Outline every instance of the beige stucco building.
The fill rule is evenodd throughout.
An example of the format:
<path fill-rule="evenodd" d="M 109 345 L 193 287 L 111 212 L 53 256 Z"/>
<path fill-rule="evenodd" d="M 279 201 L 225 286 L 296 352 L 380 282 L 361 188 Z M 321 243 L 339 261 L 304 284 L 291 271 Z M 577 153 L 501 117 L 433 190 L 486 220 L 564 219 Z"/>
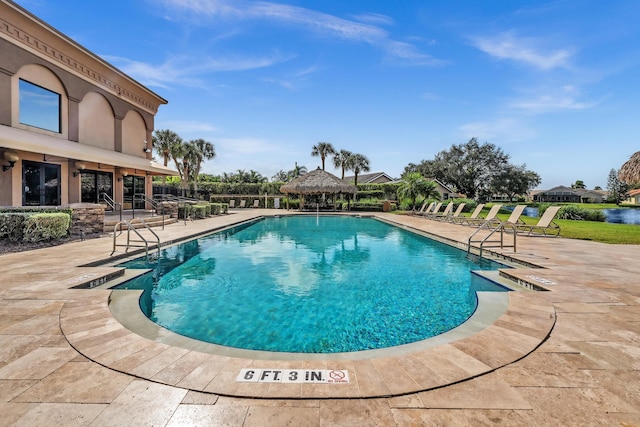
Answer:
<path fill-rule="evenodd" d="M 76 203 L 101 203 L 105 196 L 128 207 L 134 194 L 151 195 L 151 175 L 178 175 L 175 171 L 152 160 L 151 144 L 155 115 L 159 107 L 167 101 L 27 11 L 9 0 L 0 0 L 0 163 L 0 206 L 61 206 Z"/>

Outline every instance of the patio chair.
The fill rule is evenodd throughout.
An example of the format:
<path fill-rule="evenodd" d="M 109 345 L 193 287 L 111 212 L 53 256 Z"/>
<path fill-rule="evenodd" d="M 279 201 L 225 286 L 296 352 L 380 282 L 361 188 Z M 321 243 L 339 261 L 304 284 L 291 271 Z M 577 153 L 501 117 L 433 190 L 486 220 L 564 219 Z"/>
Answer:
<path fill-rule="evenodd" d="M 439 218 L 437 219 L 442 220 L 443 220 L 447 222 L 453 222 L 458 218 L 459 218 L 463 210 L 466 205 L 466 203 L 460 203 L 453 214 L 445 217 Z"/>
<path fill-rule="evenodd" d="M 492 206 L 492 207 L 485 218 L 478 218 L 474 219 L 468 218 L 464 225 L 471 225 L 469 226 L 479 227 L 483 225 L 496 220 L 498 213 L 503 205 L 497 204 Z"/>
<path fill-rule="evenodd" d="M 524 211 L 527 205 L 517 205 L 514 209 L 509 217 L 506 221 L 499 221 L 504 226 L 511 227 L 515 229 L 518 225 L 522 225 L 525 223 L 520 218 Z"/>
<path fill-rule="evenodd" d="M 241 199 L 240 202 L 239 208 L 246 208 L 246 201 L 245 199 Z"/>
<path fill-rule="evenodd" d="M 235 208 L 235 202 L 237 202 L 233 199 L 232 199 L 230 200 L 229 201 L 229 208 Z"/>
<path fill-rule="evenodd" d="M 254 208 L 259 208 L 259 201 L 260 203 L 259 199 L 254 199 L 254 202 L 252 206 Z"/>
<path fill-rule="evenodd" d="M 453 209 L 453 202 L 449 202 L 446 206 L 443 212 L 435 212 L 430 214 L 426 214 L 425 216 L 430 219 L 439 219 L 450 215 Z"/>
<path fill-rule="evenodd" d="M 472 213 L 469 217 L 461 216 L 452 219 L 452 223 L 453 222 L 457 224 L 464 224 L 468 221 L 470 221 L 474 220 L 478 218 L 485 205 L 483 204 L 478 204 Z"/>
<path fill-rule="evenodd" d="M 537 224 L 533 225 L 517 225 L 518 232 L 527 233 L 527 235 L 537 234 L 547 236 L 558 236 L 560 233 L 560 226 L 553 221 L 556 215 L 561 208 L 560 206 L 549 206 L 540 218 Z"/>
<path fill-rule="evenodd" d="M 435 206 L 432 211 L 424 210 L 426 211 L 422 213 L 417 215 L 424 216 L 426 216 L 434 214 L 438 212 L 439 212 L 440 208 L 441 208 L 442 204 L 441 202 L 438 202 Z"/>
<path fill-rule="evenodd" d="M 436 202 L 432 202 L 427 206 L 428 201 L 425 201 L 422 205 L 419 211 L 415 212 L 413 212 L 413 214 L 418 215 L 422 215 L 426 212 L 428 212 L 434 207 L 435 203 Z"/>

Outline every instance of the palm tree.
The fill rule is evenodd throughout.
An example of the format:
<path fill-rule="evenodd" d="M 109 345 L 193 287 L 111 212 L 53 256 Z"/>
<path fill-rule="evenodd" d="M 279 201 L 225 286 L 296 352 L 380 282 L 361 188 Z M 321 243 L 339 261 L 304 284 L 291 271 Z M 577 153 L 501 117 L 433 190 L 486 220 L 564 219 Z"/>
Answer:
<path fill-rule="evenodd" d="M 357 179 L 360 172 L 366 172 L 370 171 L 369 159 L 365 156 L 361 154 L 353 154 L 348 161 L 348 165 L 349 169 L 353 171 L 355 176 L 354 181 L 354 185 L 358 186 L 357 185 Z"/>
<path fill-rule="evenodd" d="M 188 186 L 189 182 L 194 178 L 194 172 L 202 157 L 202 154 L 197 144 L 193 141 L 189 141 L 188 143 L 183 144 L 181 152 L 181 164 L 183 183 L 183 195 Z"/>
<path fill-rule="evenodd" d="M 350 151 L 342 149 L 339 153 L 335 153 L 333 159 L 333 164 L 335 168 L 340 168 L 342 172 L 341 179 L 344 179 L 345 170 L 349 170 L 349 159 L 351 158 L 352 154 Z"/>
<path fill-rule="evenodd" d="M 288 181 L 288 177 L 287 172 L 283 171 L 285 170 L 280 170 L 271 178 L 272 182 L 286 182 Z"/>
<path fill-rule="evenodd" d="M 152 146 L 155 151 L 163 157 L 164 167 L 168 166 L 169 159 L 171 158 L 177 147 L 181 146 L 183 143 L 182 139 L 173 131 L 167 129 L 163 130 L 156 130 L 152 138 Z M 166 176 L 163 176 L 163 186 L 166 182 Z"/>
<path fill-rule="evenodd" d="M 196 160 L 192 166 L 192 170 L 194 185 L 194 189 L 197 194 L 198 188 L 198 179 L 202 165 L 203 160 L 211 160 L 216 157 L 215 148 L 213 144 L 200 138 L 201 139 L 192 140 L 188 143 L 197 146 L 197 150 L 194 154 Z"/>
<path fill-rule="evenodd" d="M 296 161 L 294 169 L 288 172 L 288 177 L 289 175 L 290 179 L 294 179 L 307 173 L 307 168 L 304 166 L 299 166 Z"/>
<path fill-rule="evenodd" d="M 398 193 L 399 198 L 409 197 L 412 201 L 412 209 L 415 209 L 416 201 L 417 197 L 421 196 L 427 198 L 434 197 L 438 197 L 438 193 L 436 189 L 436 184 L 432 181 L 426 179 L 418 172 L 414 172 L 408 174 L 403 177 L 403 181 L 399 184 Z"/>
<path fill-rule="evenodd" d="M 334 148 L 331 143 L 325 142 L 318 142 L 312 149 L 311 155 L 315 157 L 320 156 L 322 165 L 322 170 L 325 170 L 325 160 L 327 156 L 336 154 L 336 150 Z"/>
<path fill-rule="evenodd" d="M 250 170 L 248 176 L 248 182 L 251 183 L 262 183 L 267 182 L 268 179 L 255 170 Z"/>

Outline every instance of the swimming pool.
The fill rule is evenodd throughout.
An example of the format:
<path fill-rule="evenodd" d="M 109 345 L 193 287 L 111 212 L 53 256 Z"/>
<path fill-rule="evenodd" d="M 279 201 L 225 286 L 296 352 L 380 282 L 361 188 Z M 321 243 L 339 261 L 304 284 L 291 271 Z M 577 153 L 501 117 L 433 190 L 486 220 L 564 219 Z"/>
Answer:
<path fill-rule="evenodd" d="M 143 258 L 123 264 L 128 268 L 151 268 L 150 272 L 122 285 L 119 289 L 145 289 L 139 303 L 148 318 L 169 330 L 188 337 L 220 345 L 251 350 L 303 353 L 327 353 L 348 352 L 391 347 L 423 340 L 453 329 L 470 317 L 476 308 L 478 282 L 472 279 L 471 270 L 492 270 L 505 266 L 488 261 L 477 263 L 465 258 L 465 252 L 372 218 L 333 216 L 282 216 L 245 224 L 162 250 L 158 259 L 149 263 Z M 505 291 L 501 287 L 484 284 L 483 290 Z"/>

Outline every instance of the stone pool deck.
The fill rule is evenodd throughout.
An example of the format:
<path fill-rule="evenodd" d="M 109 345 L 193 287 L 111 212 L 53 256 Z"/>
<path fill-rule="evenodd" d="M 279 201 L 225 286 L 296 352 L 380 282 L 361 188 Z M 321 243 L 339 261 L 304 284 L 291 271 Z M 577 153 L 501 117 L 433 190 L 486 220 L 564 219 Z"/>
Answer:
<path fill-rule="evenodd" d="M 494 250 L 532 265 L 509 273 L 517 280 L 547 288 L 546 292 L 511 292 L 507 309 L 489 325 L 471 335 L 413 351 L 356 359 L 263 360 L 212 354 L 139 335 L 126 328 L 114 318 L 108 306 L 111 291 L 104 289 L 71 289 L 77 285 L 100 282 L 103 277 L 118 276 L 120 269 L 108 266 L 80 267 L 109 257 L 113 241 L 108 237 L 0 257 L 3 274 L 0 283 L 0 425 L 118 425 L 173 425 L 304 426 L 345 425 L 640 425 L 640 246 L 610 245 L 559 238 L 518 237 L 518 250 Z M 319 369 L 348 369 L 350 384 L 240 383 L 235 379 L 242 368 Z M 281 212 L 245 208 L 227 215 L 186 223 L 175 223 L 158 232 L 162 242 L 170 242 L 253 217 Z M 416 217 L 378 213 L 380 217 L 441 237 L 461 247 L 475 229 Z"/>

